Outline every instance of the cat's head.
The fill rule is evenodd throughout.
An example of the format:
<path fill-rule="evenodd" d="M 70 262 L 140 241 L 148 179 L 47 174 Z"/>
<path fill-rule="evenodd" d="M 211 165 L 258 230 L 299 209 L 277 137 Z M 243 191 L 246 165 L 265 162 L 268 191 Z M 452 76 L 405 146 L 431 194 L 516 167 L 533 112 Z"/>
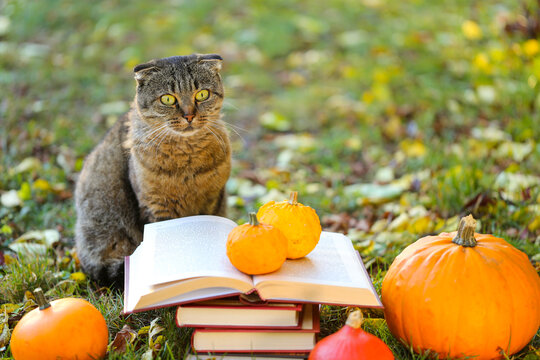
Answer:
<path fill-rule="evenodd" d="M 155 60 L 135 66 L 134 70 L 137 87 L 135 105 L 142 121 L 153 127 L 167 127 L 181 134 L 188 135 L 219 120 L 219 114 L 222 106 L 224 93 L 221 78 L 219 74 L 222 58 L 215 54 L 203 55 L 195 54 L 187 56 L 176 56 Z"/>

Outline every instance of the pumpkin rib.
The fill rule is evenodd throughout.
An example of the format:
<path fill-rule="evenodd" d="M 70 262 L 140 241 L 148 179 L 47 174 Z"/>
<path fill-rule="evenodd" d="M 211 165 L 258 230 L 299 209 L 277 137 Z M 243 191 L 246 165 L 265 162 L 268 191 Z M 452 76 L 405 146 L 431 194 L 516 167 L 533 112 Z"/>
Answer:
<path fill-rule="evenodd" d="M 449 269 L 444 268 L 440 270 L 436 267 L 439 270 L 436 272 L 441 272 L 446 271 L 445 275 L 446 281 L 436 282 L 449 284 L 455 278 L 461 278 L 466 270 L 465 261 L 466 254 L 460 254 L 461 249 L 460 246 L 451 246 L 451 239 L 449 236 L 446 251 L 447 258 L 451 259 L 450 264 L 451 268 Z M 459 321 L 463 310 L 461 304 L 455 304 L 457 308 L 448 309 L 444 309 L 444 311 L 437 309 L 437 313 L 441 314 L 446 317 L 438 322 L 438 326 L 443 322 L 448 329 L 451 329 L 450 333 L 458 334 L 459 333 L 455 330 L 460 328 L 460 324 Z M 457 336 L 449 336 L 446 340 L 447 348 L 447 355 L 451 354 L 456 342 L 458 342 Z M 432 331 L 432 334 L 438 334 L 442 335 L 439 331 Z M 457 295 L 453 294 L 447 297 L 453 298 Z M 455 268 L 461 272 L 456 274 Z M 454 287 L 449 287 L 453 290 L 457 288 Z M 440 343 L 438 340 L 433 343 Z M 453 314 L 453 316 L 448 316 L 448 314 Z"/>
<path fill-rule="evenodd" d="M 475 318 L 473 321 L 478 324 L 488 324 L 494 321 L 500 321 L 504 318 L 508 319 L 508 314 L 502 314 L 497 310 L 504 306 L 504 299 L 501 299 L 499 295 L 500 289 L 495 289 L 492 285 L 493 281 L 499 284 L 506 281 L 497 268 L 490 265 L 491 259 L 483 254 L 482 247 L 475 247 L 468 250 L 469 258 L 467 262 L 473 264 L 476 271 L 475 278 L 476 285 L 473 289 L 474 293 L 466 295 L 474 300 L 476 294 L 480 294 L 484 298 L 493 300 L 483 304 L 484 316 L 481 318 Z M 471 332 L 469 336 L 476 335 L 476 342 L 483 344 L 479 348 L 487 349 L 491 346 L 490 342 L 493 343 L 493 339 L 498 338 L 498 334 L 495 330 L 499 327 L 489 327 L 483 331 Z M 481 355 L 472 353 L 474 349 L 467 349 L 468 353 L 474 355 Z M 480 310 L 471 315 L 478 315 L 482 312 Z M 495 309 L 492 309 L 494 304 L 496 304 Z M 491 352 L 497 349 L 490 349 Z M 503 287 L 507 288 L 507 284 Z"/>
<path fill-rule="evenodd" d="M 504 263 L 510 268 L 507 272 L 514 274 L 513 282 L 508 282 L 506 273 L 502 273 L 502 269 L 497 268 L 501 273 L 501 277 L 503 277 L 508 286 L 508 293 L 512 300 L 512 304 L 511 308 L 527 308 L 527 304 L 516 299 L 516 294 L 523 294 L 528 292 L 532 289 L 529 284 L 527 284 L 524 271 L 527 271 L 519 264 L 522 257 L 520 252 L 511 251 L 504 254 L 507 259 Z M 534 331 L 534 328 L 526 329 L 522 326 L 512 328 L 510 325 L 510 343 L 506 350 L 507 353 L 515 352 L 525 346 L 528 342 L 515 343 L 512 342 L 514 338 L 524 338 L 527 331 Z M 523 318 L 518 317 L 522 313 L 509 311 L 513 317 L 513 319 L 509 324 L 516 323 L 520 324 L 524 322 L 524 318 L 528 318 L 535 315 L 529 314 Z M 540 299 L 540 292 L 537 292 L 537 296 L 525 297 L 525 300 Z M 540 321 L 538 321 L 538 325 L 536 327 L 540 326 Z M 494 252 L 493 248 L 488 251 Z M 536 311 L 538 319 L 539 312 Z M 517 336 L 511 336 L 516 333 Z"/>
<path fill-rule="evenodd" d="M 421 285 L 422 283 L 421 291 L 413 291 L 406 294 L 402 299 L 402 306 L 401 308 L 402 312 L 420 301 L 424 297 L 426 290 L 424 286 L 428 283 L 420 272 L 411 274 L 407 273 L 408 277 L 407 282 L 409 284 L 411 283 Z M 409 322 L 415 324 L 415 328 L 407 329 L 403 328 L 402 331 L 403 334 L 412 344 L 414 335 L 422 333 L 421 323 L 416 317 L 417 313 L 410 312 L 404 316 L 409 320 L 402 323 Z M 437 264 L 442 261 L 442 257 L 445 249 L 440 248 L 429 254 L 427 258 L 423 259 L 423 252 L 415 254 L 412 258 L 414 258 L 416 262 L 430 264 L 434 261 Z M 415 339 L 414 342 L 420 341 L 419 346 L 424 346 L 422 339 Z M 410 264 L 411 268 L 416 268 L 417 265 Z M 429 275 L 437 276 L 436 272 Z M 411 303 L 411 305 L 407 304 Z"/>

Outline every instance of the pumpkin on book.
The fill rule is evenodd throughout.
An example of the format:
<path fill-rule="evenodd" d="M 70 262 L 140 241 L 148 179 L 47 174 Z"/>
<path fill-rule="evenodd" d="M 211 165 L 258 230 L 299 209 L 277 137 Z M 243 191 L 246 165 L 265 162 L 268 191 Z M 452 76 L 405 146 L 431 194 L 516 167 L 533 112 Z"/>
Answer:
<path fill-rule="evenodd" d="M 299 259 L 309 254 L 316 246 L 319 240 L 322 230 L 319 217 L 314 209 L 298 202 L 298 193 L 294 191 L 290 194 L 290 199 L 279 202 L 271 201 L 262 206 L 257 213 L 257 217 L 261 222 L 272 225 L 279 229 L 284 234 L 288 241 L 287 259 Z"/>
<path fill-rule="evenodd" d="M 238 226 L 231 230 L 228 236 L 226 245 L 227 255 L 232 264 L 239 270 L 249 275 L 256 275 L 269 273 L 278 270 L 286 260 L 287 252 L 287 240 L 280 230 L 271 225 L 259 223 L 256 214 L 253 212 L 249 214 L 249 223 Z"/>

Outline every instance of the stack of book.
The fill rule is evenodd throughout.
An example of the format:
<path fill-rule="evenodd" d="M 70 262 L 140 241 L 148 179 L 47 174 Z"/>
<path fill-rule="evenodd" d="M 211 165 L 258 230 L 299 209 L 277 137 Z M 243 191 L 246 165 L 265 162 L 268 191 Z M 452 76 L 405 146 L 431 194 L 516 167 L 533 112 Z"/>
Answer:
<path fill-rule="evenodd" d="M 131 256 L 125 258 L 125 272 L 124 314 L 161 307 L 177 306 L 177 323 L 179 327 L 194 327 L 192 339 L 192 353 L 188 359 L 236 359 L 305 358 L 316 342 L 319 329 L 319 304 L 366 307 L 383 307 L 359 255 L 348 238 L 342 234 L 322 231 L 318 246 L 303 259 L 287 260 L 278 271 L 266 275 L 250 276 L 242 273 L 233 267 L 226 255 L 226 239 L 228 234 L 237 224 L 228 219 L 215 216 L 202 215 L 171 220 L 145 225 L 144 240 Z M 263 302 L 252 302 L 253 298 Z"/>
<path fill-rule="evenodd" d="M 257 355 L 262 356 L 305 358 L 316 343 L 316 335 L 319 331 L 319 309 L 317 305 L 288 303 L 246 304 L 234 299 L 210 301 L 179 306 L 176 315 L 178 327 L 193 327 L 192 344 L 192 353 L 187 359 L 204 359 L 213 354 L 225 354 L 247 360 Z"/>

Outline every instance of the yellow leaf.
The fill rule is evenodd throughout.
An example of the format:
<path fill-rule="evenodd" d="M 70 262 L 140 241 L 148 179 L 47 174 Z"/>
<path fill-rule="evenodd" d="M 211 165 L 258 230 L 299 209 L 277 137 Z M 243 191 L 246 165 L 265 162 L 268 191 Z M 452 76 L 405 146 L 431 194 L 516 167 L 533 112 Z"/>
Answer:
<path fill-rule="evenodd" d="M 484 53 L 478 53 L 473 60 L 473 67 L 478 70 L 484 73 L 489 74 L 491 73 L 493 69 L 489 59 L 487 55 Z"/>
<path fill-rule="evenodd" d="M 4 254 L 4 260 L 6 265 L 14 264 L 18 263 L 17 259 L 14 257 L 8 254 Z"/>
<path fill-rule="evenodd" d="M 409 157 L 423 157 L 425 156 L 427 152 L 427 148 L 425 146 L 421 141 L 417 140 L 410 140 L 406 139 L 406 140 L 401 141 L 400 146 L 405 155 Z"/>
<path fill-rule="evenodd" d="M 482 38 L 482 31 L 479 25 L 475 22 L 471 20 L 466 20 L 462 25 L 462 31 L 466 38 L 470 40 L 477 40 Z"/>
<path fill-rule="evenodd" d="M 371 104 L 375 99 L 373 92 L 369 91 L 367 91 L 362 94 L 362 101 L 367 104 Z"/>
<path fill-rule="evenodd" d="M 527 56 L 531 57 L 537 54 L 540 50 L 540 43 L 535 39 L 530 39 L 526 41 L 525 42 L 522 47 L 524 52 Z"/>
<path fill-rule="evenodd" d="M 82 272 L 77 272 L 70 274 L 70 279 L 77 281 L 78 283 L 82 283 L 82 282 L 86 281 L 86 275 Z"/>
<path fill-rule="evenodd" d="M 17 193 L 20 199 L 24 201 L 25 200 L 30 200 L 32 197 L 31 190 L 30 186 L 28 182 L 23 182 L 21 185 L 21 187 Z"/>
<path fill-rule="evenodd" d="M 424 234 L 429 232 L 432 228 L 432 222 L 429 216 L 424 216 L 415 219 L 410 222 L 407 228 L 407 229 L 410 233 L 417 234 Z"/>
<path fill-rule="evenodd" d="M 48 181 L 40 178 L 36 180 L 35 180 L 32 186 L 35 189 L 43 191 L 50 191 L 52 188 Z"/>
<path fill-rule="evenodd" d="M 410 217 L 406 213 L 402 213 L 392 221 L 388 227 L 389 231 L 401 231 L 407 228 L 408 222 L 410 221 Z"/>
<path fill-rule="evenodd" d="M 540 215 L 538 215 L 528 226 L 529 231 L 533 232 L 539 229 L 540 229 Z"/>

